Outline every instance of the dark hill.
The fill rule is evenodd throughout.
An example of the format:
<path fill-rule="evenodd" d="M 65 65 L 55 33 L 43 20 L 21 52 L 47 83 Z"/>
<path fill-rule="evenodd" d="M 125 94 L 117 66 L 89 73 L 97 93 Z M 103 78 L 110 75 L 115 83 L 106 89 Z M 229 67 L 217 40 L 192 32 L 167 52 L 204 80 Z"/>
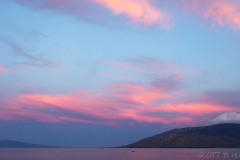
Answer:
<path fill-rule="evenodd" d="M 16 141 L 6 140 L 0 140 L 0 148 L 58 148 L 56 147 L 44 145 L 41 145 L 29 143 Z"/>
<path fill-rule="evenodd" d="M 124 146 L 122 147 L 131 148 L 240 148 L 240 124 L 221 124 L 217 125 L 198 127 L 194 127 L 178 129 L 171 130 L 151 137 L 143 139 L 134 143 Z"/>

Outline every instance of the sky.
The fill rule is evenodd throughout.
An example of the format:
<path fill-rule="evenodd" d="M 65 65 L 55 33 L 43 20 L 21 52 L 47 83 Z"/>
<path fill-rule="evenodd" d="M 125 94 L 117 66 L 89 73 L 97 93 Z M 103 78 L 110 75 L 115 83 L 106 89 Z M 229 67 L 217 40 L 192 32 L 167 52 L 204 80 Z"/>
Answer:
<path fill-rule="evenodd" d="M 240 62 L 240 4 L 239 0 L 114 0 L 0 0 L 0 7 L 0 96 L 0 139 L 16 140 L 42 144 L 69 147 L 110 147 L 128 144 L 145 137 L 151 136 L 168 130 L 176 128 L 224 123 L 240 123 Z"/>

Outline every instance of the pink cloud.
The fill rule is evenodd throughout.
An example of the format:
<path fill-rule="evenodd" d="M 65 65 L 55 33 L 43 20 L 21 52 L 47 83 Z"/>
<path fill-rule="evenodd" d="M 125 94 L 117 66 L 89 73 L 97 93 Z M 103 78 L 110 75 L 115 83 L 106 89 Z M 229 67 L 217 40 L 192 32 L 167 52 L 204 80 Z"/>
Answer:
<path fill-rule="evenodd" d="M 10 73 L 10 71 L 1 65 L 0 66 L 0 74 L 1 72 L 4 73 Z"/>
<path fill-rule="evenodd" d="M 162 111 L 176 113 L 185 113 L 193 115 L 200 115 L 214 113 L 219 113 L 229 111 L 233 111 L 240 110 L 240 109 L 232 108 L 227 106 L 215 105 L 208 104 L 202 103 L 194 103 L 190 104 L 180 104 L 174 105 L 170 104 L 166 104 L 161 107 L 159 107 L 159 110 Z"/>
<path fill-rule="evenodd" d="M 164 28 L 169 28 L 170 26 L 169 21 L 171 21 L 168 14 L 167 14 L 160 9 L 160 4 L 167 6 L 167 8 L 171 10 L 173 5 L 177 6 L 177 8 L 181 8 L 189 14 L 194 14 L 199 16 L 205 20 L 210 22 L 214 26 L 227 26 L 232 29 L 236 30 L 240 30 L 240 2 L 237 0 L 176 0 L 170 1 L 160 0 L 157 6 L 153 0 L 83 0 L 79 1 L 75 0 L 40 0 L 36 1 L 28 0 L 11 0 L 24 5 L 30 6 L 36 9 L 49 9 L 63 13 L 73 15 L 82 19 L 85 19 L 96 22 L 101 22 L 105 21 L 105 23 L 113 20 L 112 16 L 107 12 L 105 10 L 111 11 L 114 15 L 124 16 L 131 23 L 142 24 L 148 26 L 154 25 L 158 25 Z"/>
<path fill-rule="evenodd" d="M 184 2 L 186 9 L 192 13 L 196 14 L 208 21 L 210 21 L 212 25 L 217 26 L 227 26 L 235 30 L 240 30 L 240 2 L 236 0 L 193 0 L 195 1 L 189 0 L 184 0 L 181 2 Z"/>
<path fill-rule="evenodd" d="M 36 9 L 49 9 L 63 13 L 73 15 L 82 19 L 86 19 L 92 21 L 98 22 L 105 21 L 105 23 L 113 20 L 112 16 L 107 12 L 105 11 L 106 9 L 111 12 L 115 15 L 124 16 L 130 23 L 141 24 L 148 26 L 154 25 L 158 25 L 164 28 L 169 28 L 170 26 L 169 20 L 171 21 L 168 14 L 167 14 L 160 9 L 160 4 L 167 6 L 167 8 L 171 10 L 173 5 L 177 6 L 177 8 L 181 8 L 189 14 L 194 14 L 199 16 L 205 20 L 210 22 L 214 26 L 227 26 L 232 29 L 236 30 L 240 30 L 240 2 L 237 0 L 176 0 L 170 1 L 160 0 L 158 4 L 156 5 L 153 0 L 88 0 L 83 0 L 79 1 L 75 0 L 40 0 L 36 1 L 28 0 L 11 0 L 24 5 L 30 6 Z"/>
<path fill-rule="evenodd" d="M 99 4 L 107 8 L 113 12 L 115 14 L 121 15 L 125 15 L 132 23 L 138 23 L 148 25 L 156 24 L 156 23 L 162 26 L 167 26 L 166 21 L 166 17 L 165 13 L 164 13 L 157 8 L 155 8 L 152 4 L 151 5 L 149 0 L 121 0 L 123 1 L 115 0 L 93 0 L 94 2 Z"/>
<path fill-rule="evenodd" d="M 0 119 L 8 121 L 11 120 L 20 120 L 22 119 L 38 121 L 48 123 L 65 123 L 69 122 L 107 125 L 118 125 L 128 121 L 133 121 L 139 123 L 181 124 L 191 124 L 203 122 L 214 114 L 220 114 L 226 112 L 237 112 L 239 104 L 239 92 L 209 92 L 201 95 L 196 98 L 191 98 L 193 93 L 189 94 L 180 88 L 184 80 L 182 76 L 172 74 L 171 71 L 177 69 L 157 59 L 142 59 L 128 60 L 127 63 L 104 62 L 104 65 L 110 65 L 136 72 L 136 68 L 142 72 L 144 68 L 150 72 L 156 68 L 163 68 L 169 70 L 171 76 L 155 76 L 149 80 L 143 81 L 119 83 L 112 83 L 105 87 L 100 91 L 93 91 L 90 93 L 86 91 L 82 91 L 64 94 L 44 94 L 38 91 L 26 92 L 18 94 L 7 95 L 7 93 L 1 94 Z M 27 86 L 20 84 L 14 84 L 22 88 L 26 88 Z M 231 101 L 228 100 L 230 96 Z"/>
<path fill-rule="evenodd" d="M 76 16 L 85 19 L 89 19 L 95 21 L 100 21 L 96 19 L 104 19 L 108 16 L 104 16 L 105 12 L 101 9 L 103 8 L 111 11 L 114 15 L 118 15 L 126 17 L 129 21 L 131 23 L 141 24 L 145 25 L 150 26 L 155 24 L 164 28 L 169 28 L 168 18 L 166 14 L 158 8 L 154 7 L 150 0 L 121 0 L 123 1 L 115 0 L 83 0 L 79 1 L 75 0 L 40 0 L 36 1 L 28 0 L 11 0 L 24 5 L 30 6 L 36 9 L 51 9 Z"/>
<path fill-rule="evenodd" d="M 112 98 L 120 101 L 123 102 L 135 104 L 148 104 L 156 99 L 161 98 L 165 98 L 171 96 L 166 93 L 163 92 L 165 91 L 161 88 L 156 87 L 150 84 L 132 83 L 123 83 L 119 84 L 116 84 L 112 86 L 112 89 L 118 92 L 114 94 L 113 94 Z"/>
<path fill-rule="evenodd" d="M 170 120 L 160 117 L 156 117 L 148 116 L 144 114 L 149 109 L 146 107 L 153 104 L 155 100 L 173 96 L 168 93 L 164 93 L 165 91 L 158 87 L 145 83 L 122 83 L 118 84 L 115 84 L 107 88 L 109 92 L 98 94 L 90 94 L 85 92 L 81 92 L 68 94 L 54 94 L 28 93 L 24 93 L 12 98 L 4 100 L 4 104 L 0 108 L 0 119 L 6 119 L 6 115 L 9 115 L 8 118 L 13 119 L 23 118 L 36 120 L 36 121 L 56 123 L 61 122 L 74 122 L 96 124 L 108 124 L 109 121 L 120 121 L 130 119 L 138 122 L 153 123 L 175 123 L 174 119 Z M 70 112 L 68 116 L 64 114 Z"/>
<path fill-rule="evenodd" d="M 0 65 L 0 72 L 4 72 L 4 68 Z"/>
<path fill-rule="evenodd" d="M 164 85 L 157 85 L 151 82 L 147 83 L 123 83 L 113 84 L 101 92 L 103 93 L 96 93 L 80 92 L 64 94 L 53 94 L 31 93 L 22 93 L 16 96 L 2 100 L 0 108 L 0 119 L 7 121 L 25 119 L 48 123 L 65 123 L 69 122 L 108 125 L 119 125 L 125 121 L 130 120 L 141 123 L 180 124 L 193 124 L 205 121 L 207 119 L 213 114 L 220 114 L 226 112 L 238 112 L 240 109 L 222 104 L 212 104 L 198 98 L 199 102 L 181 102 L 175 101 L 176 96 L 182 93 L 175 90 L 178 86 L 172 84 L 174 80 L 178 82 L 182 79 L 176 78 L 172 78 L 168 79 L 160 80 L 159 83 L 164 82 Z M 165 87 L 165 85 L 169 85 L 172 87 Z M 165 81 L 170 80 L 169 84 Z"/>

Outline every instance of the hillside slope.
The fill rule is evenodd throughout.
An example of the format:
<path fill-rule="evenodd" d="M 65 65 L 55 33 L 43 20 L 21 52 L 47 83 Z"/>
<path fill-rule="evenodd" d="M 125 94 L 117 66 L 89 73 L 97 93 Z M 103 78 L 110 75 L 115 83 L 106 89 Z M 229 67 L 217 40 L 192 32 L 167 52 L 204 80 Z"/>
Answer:
<path fill-rule="evenodd" d="M 171 130 L 151 137 L 143 139 L 134 143 L 124 146 L 122 147 L 131 148 L 240 148 L 240 124 L 221 124 L 217 125 L 198 127 L 194 127 L 178 129 Z"/>

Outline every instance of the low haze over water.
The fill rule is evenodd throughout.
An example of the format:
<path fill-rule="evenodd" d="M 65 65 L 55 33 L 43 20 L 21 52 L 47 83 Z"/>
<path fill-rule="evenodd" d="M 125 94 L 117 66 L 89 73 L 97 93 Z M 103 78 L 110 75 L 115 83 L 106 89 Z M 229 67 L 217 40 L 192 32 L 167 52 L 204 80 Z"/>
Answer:
<path fill-rule="evenodd" d="M 101 149 L 98 148 L 94 149 L 0 149 L 0 160 L 202 160 L 206 159 L 215 160 L 231 160 L 240 159 L 240 149 L 126 149 L 110 148 Z"/>

